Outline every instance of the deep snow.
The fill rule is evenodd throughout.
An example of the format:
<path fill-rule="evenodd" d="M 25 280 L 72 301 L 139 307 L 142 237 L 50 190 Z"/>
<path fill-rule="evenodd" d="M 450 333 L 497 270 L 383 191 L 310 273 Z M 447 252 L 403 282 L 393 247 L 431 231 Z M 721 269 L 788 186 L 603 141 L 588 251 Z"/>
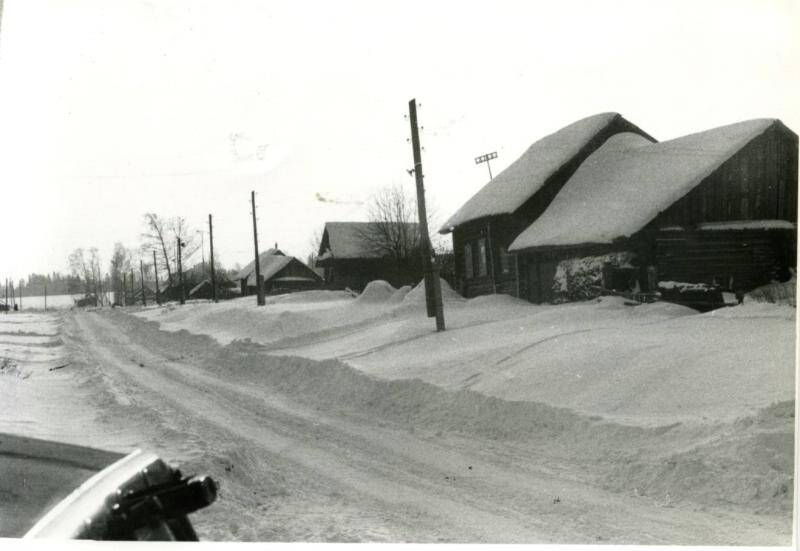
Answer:
<path fill-rule="evenodd" d="M 123 451 L 142 445 L 183 466 L 186 472 L 209 472 L 223 484 L 219 503 L 195 516 L 202 536 L 215 539 L 306 541 L 513 541 L 731 544 L 771 544 L 789 541 L 792 497 L 792 402 L 782 402 L 732 420 L 706 418 L 691 410 L 682 423 L 665 422 L 675 414 L 604 417 L 560 404 L 566 391 L 548 401 L 503 399 L 464 383 L 453 387 L 407 376 L 402 354 L 422 363 L 437 343 L 455 365 L 432 358 L 419 374 L 444 378 L 457 372 L 459 363 L 480 366 L 474 355 L 490 340 L 500 341 L 486 374 L 563 338 L 570 347 L 586 337 L 578 322 L 608 338 L 632 330 L 657 329 L 664 324 L 682 338 L 710 323 L 750 329 L 756 339 L 791 324 L 795 311 L 761 303 L 719 311 L 711 321 L 686 309 L 664 304 L 629 307 L 617 300 L 541 308 L 501 295 L 465 301 L 450 295 L 446 305 L 450 330 L 436 335 L 418 290 L 406 301 L 411 291 L 375 293 L 386 299 L 368 304 L 338 292 L 272 297 L 269 306 L 257 309 L 254 297 L 226 303 L 153 308 L 138 313 L 159 322 L 148 323 L 119 311 L 65 313 L 62 318 L 32 318 L 14 330 L 19 355 L 45 348 L 57 355 L 15 364 L 30 376 L 0 375 L 0 429 Z M 308 349 L 325 345 L 350 359 L 321 361 L 283 355 L 277 347 Z M 218 334 L 224 329 L 213 313 L 228 316 L 222 342 L 198 333 L 158 331 L 159 324 L 186 324 Z M 395 361 L 391 381 L 376 366 L 381 357 Z M 316 320 L 318 325 L 280 325 L 289 313 L 296 322 Z M 534 354 L 527 369 L 539 368 Z M 235 337 L 245 331 L 256 339 Z M 753 377 L 741 383 L 753 388 Z M 563 323 L 570 331 L 557 333 Z"/>
<path fill-rule="evenodd" d="M 364 372 L 386 379 L 420 379 L 449 390 L 468 389 L 507 400 L 534 401 L 632 424 L 649 425 L 677 422 L 730 421 L 794 396 L 794 307 L 752 303 L 702 314 L 667 302 L 630 306 L 620 297 L 562 305 L 533 305 L 502 294 L 463 300 L 444 283 L 446 332 L 436 334 L 432 321 L 424 316 L 424 287 L 395 291 L 386 282 L 374 282 L 356 299 L 333 294 L 323 301 L 316 291 L 313 302 L 302 302 L 302 292 L 259 308 L 252 297 L 217 304 L 199 303 L 179 309 L 148 308 L 136 315 L 159 323 L 162 329 L 209 335 L 224 344 L 242 338 L 266 345 L 272 354 L 301 356 L 313 359 L 339 359 Z"/>

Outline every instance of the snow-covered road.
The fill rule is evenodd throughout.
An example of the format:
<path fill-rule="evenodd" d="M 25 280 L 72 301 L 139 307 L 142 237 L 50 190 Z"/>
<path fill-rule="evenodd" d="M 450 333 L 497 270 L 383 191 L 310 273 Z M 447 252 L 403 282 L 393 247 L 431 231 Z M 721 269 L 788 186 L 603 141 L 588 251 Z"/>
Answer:
<path fill-rule="evenodd" d="M 790 521 L 785 514 L 754 515 L 735 508 L 724 510 L 671 499 L 669 495 L 646 495 L 637 488 L 609 487 L 613 439 L 623 433 L 650 446 L 653 438 L 673 438 L 676 445 L 704 435 L 597 424 L 557 409 L 546 412 L 555 422 L 536 426 L 523 437 L 510 438 L 473 420 L 470 412 L 505 408 L 519 416 L 526 406 L 494 399 L 486 403 L 477 393 L 447 393 L 420 381 L 380 381 L 337 363 L 267 355 L 259 346 L 240 342 L 224 346 L 207 337 L 160 331 L 156 325 L 119 312 L 77 312 L 64 313 L 62 336 L 70 366 L 54 373 L 72 379 L 57 387 L 42 385 L 38 395 L 35 375 L 20 382 L 20 400 L 82 400 L 70 407 L 80 423 L 61 427 L 63 440 L 81 441 L 81 434 L 91 436 L 92 444 L 121 450 L 133 445 L 149 448 L 182 465 L 183 470 L 210 473 L 222 483 L 219 502 L 194 516 L 201 538 L 224 540 L 448 542 L 518 542 L 680 544 L 787 544 L 791 537 Z M 425 405 L 409 399 L 423 395 Z M 359 394 L 361 388 L 371 389 L 368 397 Z"/>

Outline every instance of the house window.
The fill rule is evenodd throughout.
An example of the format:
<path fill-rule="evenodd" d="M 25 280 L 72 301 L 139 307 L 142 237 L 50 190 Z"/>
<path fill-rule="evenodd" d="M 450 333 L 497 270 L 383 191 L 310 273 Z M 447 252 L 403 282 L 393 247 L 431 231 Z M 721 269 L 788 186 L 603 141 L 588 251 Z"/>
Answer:
<path fill-rule="evenodd" d="M 478 240 L 478 277 L 487 276 L 487 268 L 486 239 L 482 238 Z"/>
<path fill-rule="evenodd" d="M 509 274 L 511 271 L 511 261 L 512 255 L 508 253 L 507 249 L 504 247 L 500 247 L 500 261 L 501 273 L 505 274 Z"/>
<path fill-rule="evenodd" d="M 464 255 L 465 277 L 467 279 L 471 279 L 474 277 L 473 260 L 472 249 L 472 245 L 473 244 L 469 243 L 464 246 Z"/>

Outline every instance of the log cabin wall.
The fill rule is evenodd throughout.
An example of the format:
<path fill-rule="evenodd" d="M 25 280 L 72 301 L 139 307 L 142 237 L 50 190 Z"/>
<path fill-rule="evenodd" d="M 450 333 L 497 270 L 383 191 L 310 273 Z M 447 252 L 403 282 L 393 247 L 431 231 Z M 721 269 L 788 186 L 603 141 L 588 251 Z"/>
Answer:
<path fill-rule="evenodd" d="M 786 280 L 789 276 L 788 268 L 797 264 L 794 255 L 796 238 L 788 230 L 743 230 L 739 231 L 675 231 L 661 232 L 655 238 L 656 264 L 659 280 L 697 283 L 716 284 L 726 291 L 747 291 L 775 280 Z"/>
<path fill-rule="evenodd" d="M 466 298 L 487 294 L 500 293 L 527 298 L 528 277 L 523 272 L 522 265 L 526 270 L 535 269 L 535 257 L 523 259 L 512 253 L 508 253 L 508 248 L 516 237 L 542 214 L 563 186 L 586 158 L 604 143 L 611 136 L 621 132 L 634 132 L 654 141 L 648 134 L 618 115 L 567 163 L 549 177 L 542 187 L 514 213 L 481 218 L 458 226 L 453 232 L 456 288 Z M 466 267 L 468 253 L 471 257 L 471 269 Z M 485 247 L 485 259 L 481 257 L 481 247 Z M 548 262 L 545 269 L 548 273 L 552 263 Z M 468 246 L 471 252 L 466 252 Z"/>
<path fill-rule="evenodd" d="M 767 131 L 749 143 L 724 163 L 690 192 L 658 216 L 650 226 L 657 227 L 674 225 L 689 226 L 704 222 L 744 220 L 784 220 L 797 223 L 798 136 L 776 121 Z"/>
<path fill-rule="evenodd" d="M 697 225 L 706 222 L 762 220 L 783 220 L 797 224 L 798 150 L 798 136 L 776 121 L 767 131 L 749 143 L 716 170 L 689 193 L 657 217 L 642 234 L 650 241 L 651 261 L 657 267 L 659 280 L 717 284 L 728 290 L 749 290 L 773 279 L 786 279 L 789 267 L 796 268 L 796 230 L 755 230 L 697 231 Z M 683 231 L 658 231 L 658 228 L 679 228 Z"/>

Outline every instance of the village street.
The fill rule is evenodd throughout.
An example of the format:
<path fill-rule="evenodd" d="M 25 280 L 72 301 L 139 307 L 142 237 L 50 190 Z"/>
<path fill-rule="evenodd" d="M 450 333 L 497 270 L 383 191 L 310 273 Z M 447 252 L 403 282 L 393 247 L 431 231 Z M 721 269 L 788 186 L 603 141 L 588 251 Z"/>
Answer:
<path fill-rule="evenodd" d="M 355 384 L 377 385 L 372 378 L 326 362 L 266 355 L 257 344 L 238 341 L 223 347 L 208 337 L 166 332 L 129 314 L 110 311 L 69 311 L 47 319 L 63 341 L 61 369 L 51 371 L 30 369 L 27 378 L 3 377 L 13 385 L 15 417 L 33 434 L 124 451 L 137 447 L 151 448 L 186 471 L 212 474 L 222 485 L 218 503 L 193 516 L 201 538 L 224 540 L 333 541 L 631 543 L 648 544 L 787 544 L 791 525 L 780 515 L 757 515 L 669 501 L 669 496 L 651 496 L 603 488 L 609 470 L 608 453 L 587 446 L 583 454 L 575 440 L 587 438 L 566 420 L 565 434 L 549 439 L 549 429 L 527 437 L 496 436 L 477 429 L 450 430 L 436 420 L 409 413 L 391 415 L 391 402 L 378 409 L 363 409 Z M 392 387 L 395 397 L 421 392 L 435 400 L 450 400 L 450 394 L 428 394 L 420 381 L 381 382 Z M 226 365 L 255 363 L 276 375 L 263 380 Z M 325 399 L 326 392 L 341 397 L 343 385 L 353 388 L 353 401 Z M 463 411 L 482 408 L 476 401 Z M 16 418 L 5 411 L 5 423 Z"/>

